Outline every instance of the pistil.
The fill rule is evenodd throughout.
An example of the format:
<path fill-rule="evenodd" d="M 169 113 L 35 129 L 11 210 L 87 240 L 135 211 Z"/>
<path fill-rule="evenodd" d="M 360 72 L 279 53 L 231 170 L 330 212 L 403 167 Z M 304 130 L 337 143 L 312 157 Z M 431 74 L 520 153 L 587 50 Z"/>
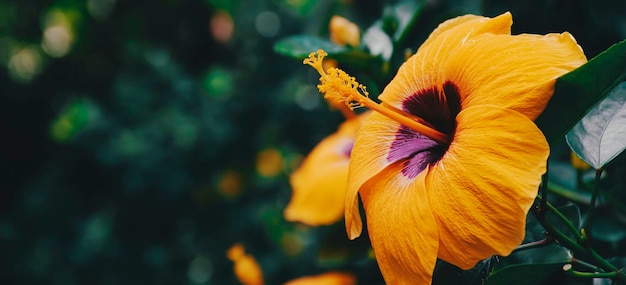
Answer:
<path fill-rule="evenodd" d="M 317 70 L 320 75 L 320 84 L 317 86 L 320 92 L 324 94 L 324 98 L 334 104 L 343 103 L 351 110 L 361 107 L 366 107 L 387 117 L 438 142 L 445 144 L 449 144 L 450 140 L 449 136 L 436 130 L 422 123 L 424 120 L 412 114 L 397 109 L 385 104 L 379 104 L 368 97 L 369 93 L 366 91 L 366 87 L 357 82 L 355 78 L 350 76 L 341 69 L 331 68 L 324 72 L 322 65 L 323 60 L 327 53 L 320 49 L 316 52 L 312 52 L 303 62 Z"/>

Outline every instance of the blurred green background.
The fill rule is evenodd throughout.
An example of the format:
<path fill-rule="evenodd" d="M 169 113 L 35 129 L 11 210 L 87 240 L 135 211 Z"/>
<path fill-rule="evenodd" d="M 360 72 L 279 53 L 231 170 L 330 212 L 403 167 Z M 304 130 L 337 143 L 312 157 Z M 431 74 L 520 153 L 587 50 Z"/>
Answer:
<path fill-rule="evenodd" d="M 361 284 L 383 284 L 376 265 L 368 258 L 366 236 L 352 242 L 346 241 L 342 223 L 317 229 L 285 222 L 281 214 L 290 197 L 289 174 L 318 141 L 335 130 L 342 119 L 340 113 L 330 111 L 315 88 L 317 76 L 299 61 L 273 53 L 273 43 L 284 37 L 297 34 L 328 36 L 327 22 L 334 13 L 349 18 L 364 30 L 382 15 L 385 5 L 394 1 L 356 0 L 331 1 L 295 0 L 230 1 L 226 0 L 42 0 L 1 0 L 0 5 L 0 279 L 0 284 L 236 284 L 231 262 L 224 256 L 227 248 L 239 241 L 260 261 L 267 284 L 279 284 L 297 277 L 338 268 L 356 273 Z M 429 0 L 409 40 L 415 49 L 442 20 L 466 13 L 494 16 L 510 10 L 514 17 L 513 33 L 571 32 L 590 58 L 626 37 L 626 4 L 622 1 L 529 1 Z"/>

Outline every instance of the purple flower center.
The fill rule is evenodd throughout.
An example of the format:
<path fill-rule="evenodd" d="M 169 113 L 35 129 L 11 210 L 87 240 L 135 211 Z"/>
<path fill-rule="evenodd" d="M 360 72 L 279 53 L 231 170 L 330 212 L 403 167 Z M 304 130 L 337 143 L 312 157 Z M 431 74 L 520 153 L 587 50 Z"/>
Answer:
<path fill-rule="evenodd" d="M 460 110 L 460 97 L 457 86 L 450 82 L 446 82 L 440 87 L 438 86 L 427 89 L 421 90 L 405 99 L 402 103 L 402 109 L 423 119 L 432 127 L 441 132 L 447 134 L 452 138 L 456 126 L 455 119 Z M 396 133 L 395 139 L 392 143 L 390 149 L 387 159 L 389 162 L 404 161 L 402 172 L 407 178 L 414 178 L 421 172 L 431 163 L 438 161 L 443 155 L 449 146 L 435 141 L 405 126 L 401 126 Z"/>

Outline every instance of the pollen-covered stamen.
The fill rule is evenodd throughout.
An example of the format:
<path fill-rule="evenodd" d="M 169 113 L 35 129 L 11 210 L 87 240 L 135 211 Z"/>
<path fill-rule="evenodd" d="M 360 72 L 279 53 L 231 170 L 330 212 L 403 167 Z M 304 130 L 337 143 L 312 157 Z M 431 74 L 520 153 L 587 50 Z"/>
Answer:
<path fill-rule="evenodd" d="M 328 101 L 334 104 L 345 104 L 352 110 L 365 106 L 360 102 L 362 98 L 366 98 L 369 94 L 364 86 L 358 83 L 355 78 L 348 75 L 347 73 L 340 69 L 334 68 L 330 68 L 325 72 L 323 68 L 323 60 L 327 53 L 322 50 L 318 50 L 316 54 L 315 52 L 310 53 L 308 58 L 302 62 L 311 66 L 317 70 L 320 75 L 320 84 L 317 86 L 320 92 L 324 94 L 324 98 Z"/>
<path fill-rule="evenodd" d="M 320 84 L 317 86 L 320 92 L 324 94 L 324 98 L 329 101 L 335 102 L 342 102 L 348 106 L 351 110 L 361 107 L 367 107 L 388 117 L 407 127 L 412 129 L 438 142 L 446 144 L 450 142 L 449 136 L 421 123 L 422 119 L 386 105 L 382 105 L 375 102 L 369 98 L 365 86 L 357 82 L 355 78 L 350 76 L 341 69 L 331 68 L 325 73 L 322 64 L 323 60 L 327 53 L 320 49 L 316 52 L 310 53 L 303 63 L 311 66 L 317 70 L 320 75 Z"/>

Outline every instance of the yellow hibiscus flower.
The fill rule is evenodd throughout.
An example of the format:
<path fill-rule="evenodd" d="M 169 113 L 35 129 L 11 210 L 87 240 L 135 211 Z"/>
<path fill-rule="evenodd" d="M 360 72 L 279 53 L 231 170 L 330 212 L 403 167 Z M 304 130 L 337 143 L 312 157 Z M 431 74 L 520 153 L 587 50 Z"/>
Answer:
<path fill-rule="evenodd" d="M 454 18 L 443 23 L 433 32 L 416 53 L 403 64 L 394 78 L 378 98 L 384 103 L 378 104 L 368 98 L 365 88 L 342 71 L 336 69 L 322 70 L 323 51 L 311 55 L 305 62 L 318 70 L 322 76 L 318 87 L 328 100 L 344 101 L 353 108 L 364 106 L 376 111 L 364 122 L 357 135 L 350 162 L 345 214 L 347 233 L 352 240 L 362 232 L 357 195 L 361 196 L 367 219 L 369 234 L 381 272 L 387 284 L 430 284 L 436 260 L 440 258 L 463 269 L 468 269 L 491 255 L 508 255 L 523 240 L 526 215 L 536 196 L 541 176 L 545 172 L 549 147 L 542 133 L 533 122 L 544 109 L 552 94 L 556 78 L 587 62 L 583 52 L 569 33 L 541 35 L 524 34 L 511 35 L 512 16 L 509 12 L 493 18 L 470 15 Z"/>

